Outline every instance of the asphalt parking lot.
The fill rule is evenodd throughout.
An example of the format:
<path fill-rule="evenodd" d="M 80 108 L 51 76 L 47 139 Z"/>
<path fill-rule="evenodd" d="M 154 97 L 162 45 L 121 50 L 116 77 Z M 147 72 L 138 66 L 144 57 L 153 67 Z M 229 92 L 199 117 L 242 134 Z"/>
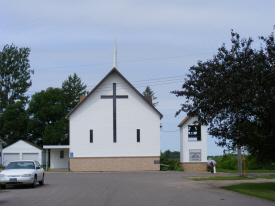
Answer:
<path fill-rule="evenodd" d="M 0 191 L 0 205 L 18 206 L 31 205 L 49 206 L 50 205 L 93 205 L 97 206 L 104 205 L 117 205 L 121 206 L 125 205 L 129 205 L 133 206 L 138 205 L 201 205 L 207 206 L 220 205 L 248 205 L 253 206 L 266 205 L 275 205 L 275 202 L 270 201 L 233 192 L 221 189 L 220 186 L 232 184 L 232 181 L 208 181 L 198 182 L 188 179 L 188 177 L 218 176 L 231 174 L 192 173 L 177 172 L 170 171 L 164 172 L 115 172 L 81 173 L 45 173 L 45 185 L 41 186 L 37 185 L 35 189 L 24 186 L 10 187 Z M 275 180 L 251 180 L 248 182 L 271 181 Z M 238 181 L 233 182 L 237 185 Z"/>

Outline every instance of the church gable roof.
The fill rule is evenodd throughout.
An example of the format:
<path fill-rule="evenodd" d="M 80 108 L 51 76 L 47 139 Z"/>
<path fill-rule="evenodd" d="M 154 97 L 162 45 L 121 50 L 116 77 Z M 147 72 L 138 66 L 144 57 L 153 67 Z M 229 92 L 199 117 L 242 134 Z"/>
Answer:
<path fill-rule="evenodd" d="M 160 115 L 160 119 L 164 116 L 152 105 L 150 101 L 145 98 L 128 80 L 114 67 L 97 85 L 83 100 L 79 102 L 71 112 L 70 111 L 66 117 L 68 119 L 73 112 L 86 100 L 87 100 L 90 95 L 92 95 L 103 82 L 114 73 L 118 74 L 137 94 L 150 106 Z"/>

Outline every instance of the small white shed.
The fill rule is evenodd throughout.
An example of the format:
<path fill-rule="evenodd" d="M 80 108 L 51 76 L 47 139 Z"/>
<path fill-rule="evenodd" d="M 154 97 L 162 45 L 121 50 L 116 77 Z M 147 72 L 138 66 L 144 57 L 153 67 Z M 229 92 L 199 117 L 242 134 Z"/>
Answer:
<path fill-rule="evenodd" d="M 46 161 L 46 154 L 45 150 L 37 145 L 27 141 L 24 140 L 20 140 L 15 143 L 7 147 L 2 150 L 2 160 L 3 166 L 7 166 L 11 161 L 18 160 L 34 160 L 38 161 L 41 165 L 45 165 Z"/>

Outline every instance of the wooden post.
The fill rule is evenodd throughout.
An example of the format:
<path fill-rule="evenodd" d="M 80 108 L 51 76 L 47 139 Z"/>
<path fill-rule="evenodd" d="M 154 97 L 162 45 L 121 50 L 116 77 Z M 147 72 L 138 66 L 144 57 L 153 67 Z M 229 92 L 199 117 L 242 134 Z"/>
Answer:
<path fill-rule="evenodd" d="M 46 171 L 48 171 L 48 149 L 46 149 Z"/>
<path fill-rule="evenodd" d="M 238 172 L 241 177 L 242 175 L 242 162 L 241 149 L 238 145 L 237 147 L 238 157 Z"/>

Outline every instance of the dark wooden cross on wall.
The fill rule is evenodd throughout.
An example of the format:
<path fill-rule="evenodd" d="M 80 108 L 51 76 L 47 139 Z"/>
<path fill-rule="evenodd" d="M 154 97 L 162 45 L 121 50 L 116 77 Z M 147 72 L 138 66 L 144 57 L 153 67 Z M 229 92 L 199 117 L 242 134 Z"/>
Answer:
<path fill-rule="evenodd" d="M 113 83 L 113 95 L 101 95 L 101 99 L 113 99 L 113 142 L 116 142 L 117 141 L 116 134 L 116 100 L 117 98 L 121 99 L 125 99 L 128 98 L 128 95 L 116 95 L 116 83 Z"/>

